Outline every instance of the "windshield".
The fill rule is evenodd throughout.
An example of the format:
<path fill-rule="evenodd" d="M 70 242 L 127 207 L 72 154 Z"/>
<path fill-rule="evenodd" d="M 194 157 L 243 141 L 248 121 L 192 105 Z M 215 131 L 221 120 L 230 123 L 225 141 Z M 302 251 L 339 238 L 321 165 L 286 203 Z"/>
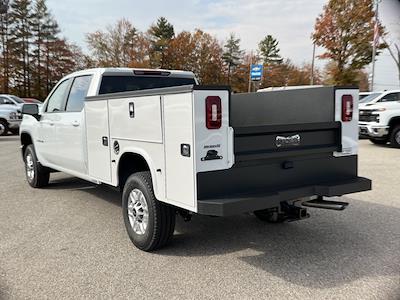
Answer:
<path fill-rule="evenodd" d="M 373 93 L 363 98 L 358 102 L 360 103 L 368 103 L 372 101 L 382 94 L 383 93 Z"/>
<path fill-rule="evenodd" d="M 99 94 L 115 93 L 120 92 L 141 90 L 148 89 L 160 88 L 195 84 L 194 78 L 165 77 L 151 76 L 103 76 L 99 92 Z"/>
<path fill-rule="evenodd" d="M 15 102 L 20 103 L 24 103 L 24 102 L 21 98 L 14 96 L 10 96 Z"/>

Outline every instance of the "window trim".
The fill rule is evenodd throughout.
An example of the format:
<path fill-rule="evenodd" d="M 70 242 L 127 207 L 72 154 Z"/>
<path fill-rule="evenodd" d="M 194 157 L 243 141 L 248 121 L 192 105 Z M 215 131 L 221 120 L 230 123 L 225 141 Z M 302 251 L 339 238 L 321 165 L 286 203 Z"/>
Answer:
<path fill-rule="evenodd" d="M 65 108 L 67 97 L 68 94 L 69 96 L 69 91 L 71 87 L 71 83 L 73 82 L 72 78 L 66 78 L 66 79 L 59 82 L 52 91 L 48 98 L 46 102 L 46 105 L 43 111 L 44 114 L 65 113 Z M 67 86 L 67 91 L 68 91 L 64 97 L 63 101 L 62 99 L 61 107 L 64 107 L 64 110 L 56 111 L 51 112 L 47 111 L 49 103 L 52 97 L 59 87 L 60 85 L 68 81 L 70 81 L 68 85 Z"/>
<path fill-rule="evenodd" d="M 83 111 L 84 107 L 84 105 L 81 107 L 83 108 L 79 111 L 67 111 L 67 107 L 69 99 L 70 94 L 72 89 L 72 87 L 76 79 L 82 77 L 91 77 L 88 88 L 87 93 L 89 92 L 91 84 L 92 84 L 93 76 L 93 74 L 85 74 L 83 75 L 79 75 L 75 77 L 69 78 L 73 80 L 72 81 L 69 87 L 68 95 L 67 96 L 64 102 L 65 106 L 64 107 L 64 113 L 79 113 Z M 83 103 L 84 104 L 85 100 L 85 98 L 84 97 Z"/>

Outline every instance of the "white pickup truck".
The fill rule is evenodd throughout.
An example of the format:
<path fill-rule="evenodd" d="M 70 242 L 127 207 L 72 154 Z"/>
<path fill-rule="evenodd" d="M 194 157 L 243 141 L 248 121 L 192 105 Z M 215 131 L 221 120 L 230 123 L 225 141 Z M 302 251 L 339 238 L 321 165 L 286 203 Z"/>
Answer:
<path fill-rule="evenodd" d="M 277 222 L 300 220 L 308 217 L 307 207 L 343 210 L 348 203 L 322 199 L 367 190 L 371 189 L 371 181 L 357 176 L 358 104 L 358 89 L 321 87 L 243 94 L 231 94 L 229 88 L 200 86 L 192 73 L 179 71 L 127 69 L 92 69 L 71 74 L 60 81 L 47 98 L 40 113 L 36 104 L 26 104 L 23 108 L 24 117 L 21 127 L 21 145 L 27 180 L 32 187 L 43 187 L 48 184 L 50 172 L 62 171 L 95 183 L 119 187 L 122 192 L 122 212 L 128 234 L 133 243 L 142 250 L 150 251 L 165 245 L 173 236 L 176 214 L 182 215 L 188 221 L 193 213 L 216 216 L 225 216 L 252 211 L 262 221 Z"/>
<path fill-rule="evenodd" d="M 387 91 L 381 93 L 371 101 L 360 106 L 359 115 L 359 128 L 360 136 L 366 136 L 369 140 L 375 144 L 387 144 L 389 141 L 392 147 L 400 148 L 400 90 L 393 90 Z"/>

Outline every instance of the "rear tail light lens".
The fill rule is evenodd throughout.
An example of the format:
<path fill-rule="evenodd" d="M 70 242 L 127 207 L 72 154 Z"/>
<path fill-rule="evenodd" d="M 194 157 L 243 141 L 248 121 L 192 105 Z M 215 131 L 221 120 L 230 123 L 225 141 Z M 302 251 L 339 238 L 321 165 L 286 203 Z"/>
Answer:
<path fill-rule="evenodd" d="M 348 122 L 352 121 L 353 117 L 353 99 L 352 95 L 343 95 L 342 98 L 342 121 L 344 122 Z"/>
<path fill-rule="evenodd" d="M 206 127 L 209 129 L 217 129 L 221 128 L 222 111 L 221 106 L 221 98 L 217 96 L 208 96 L 206 99 Z"/>

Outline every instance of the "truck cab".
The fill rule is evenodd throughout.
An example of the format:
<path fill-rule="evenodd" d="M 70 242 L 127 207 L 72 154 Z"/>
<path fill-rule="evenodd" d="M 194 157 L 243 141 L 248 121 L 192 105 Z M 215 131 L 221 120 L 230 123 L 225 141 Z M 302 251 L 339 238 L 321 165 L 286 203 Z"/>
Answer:
<path fill-rule="evenodd" d="M 308 217 L 307 208 L 325 208 L 342 211 L 349 203 L 323 198 L 338 196 L 371 189 L 371 181 L 357 175 L 358 131 L 358 89 L 320 86 L 253 93 L 233 94 L 227 86 L 200 86 L 191 72 L 160 70 L 125 69 L 95 69 L 78 72 L 63 78 L 51 92 L 40 113 L 36 104 L 26 104 L 23 108 L 24 117 L 21 127 L 21 146 L 28 183 L 35 188 L 47 186 L 52 171 L 61 171 L 95 183 L 119 187 L 121 191 L 123 217 L 128 235 L 134 245 L 147 252 L 164 246 L 172 238 L 177 214 L 188 220 L 194 214 L 225 216 L 251 212 L 259 219 L 268 222 L 279 222 L 300 220 Z"/>

